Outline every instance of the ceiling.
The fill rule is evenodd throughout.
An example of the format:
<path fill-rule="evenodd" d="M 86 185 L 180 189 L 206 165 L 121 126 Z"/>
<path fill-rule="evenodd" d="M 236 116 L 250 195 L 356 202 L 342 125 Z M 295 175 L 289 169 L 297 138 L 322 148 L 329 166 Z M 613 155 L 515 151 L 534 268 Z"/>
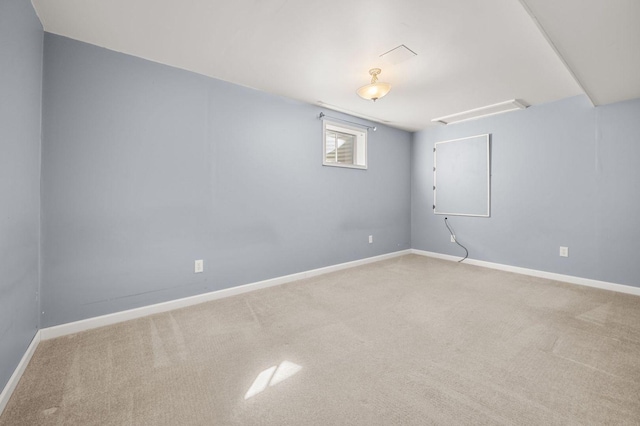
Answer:
<path fill-rule="evenodd" d="M 433 125 L 431 119 L 513 99 L 520 99 L 533 105 L 584 93 L 597 105 L 640 97 L 640 0 L 380 0 L 374 1 L 352 0 L 297 1 L 283 0 L 31 0 L 46 31 L 125 53 L 231 82 L 386 123 L 394 127 L 414 131 Z M 382 68 L 381 80 L 392 84 L 392 92 L 375 103 L 359 98 L 354 91 L 370 81 L 368 70 L 374 67 Z M 395 64 L 379 56 L 403 43 L 418 55 Z"/>

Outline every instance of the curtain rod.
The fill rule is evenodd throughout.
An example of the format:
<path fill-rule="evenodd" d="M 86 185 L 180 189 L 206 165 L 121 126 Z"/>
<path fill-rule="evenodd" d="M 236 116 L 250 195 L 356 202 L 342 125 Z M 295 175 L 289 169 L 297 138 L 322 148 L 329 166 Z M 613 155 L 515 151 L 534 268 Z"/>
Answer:
<path fill-rule="evenodd" d="M 359 126 L 367 129 L 367 131 L 369 130 L 373 130 L 374 132 L 378 129 L 377 128 L 376 126 L 369 126 L 362 124 L 350 121 L 335 117 L 328 116 L 322 112 L 321 111 L 318 118 L 321 119 L 325 117 L 330 119 L 339 121 Z"/>

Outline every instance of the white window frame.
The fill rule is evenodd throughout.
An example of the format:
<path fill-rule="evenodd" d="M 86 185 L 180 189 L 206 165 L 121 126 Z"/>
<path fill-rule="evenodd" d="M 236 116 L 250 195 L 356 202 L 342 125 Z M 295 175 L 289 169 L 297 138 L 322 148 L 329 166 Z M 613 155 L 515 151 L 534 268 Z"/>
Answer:
<path fill-rule="evenodd" d="M 353 126 L 330 120 L 324 119 L 323 122 L 322 142 L 323 150 L 322 154 L 323 162 L 323 166 L 339 167 L 366 170 L 368 166 L 367 129 L 355 126 Z M 356 137 L 354 160 L 359 163 L 361 159 L 365 164 L 353 164 L 330 162 L 327 161 L 327 155 L 326 136 L 327 130 L 348 134 Z"/>

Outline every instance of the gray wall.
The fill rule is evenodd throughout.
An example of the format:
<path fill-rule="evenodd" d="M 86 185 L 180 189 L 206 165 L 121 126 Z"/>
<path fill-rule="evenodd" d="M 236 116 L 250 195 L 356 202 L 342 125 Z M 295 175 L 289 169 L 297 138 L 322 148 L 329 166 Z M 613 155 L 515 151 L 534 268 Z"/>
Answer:
<path fill-rule="evenodd" d="M 319 108 L 136 58 L 47 33 L 45 37 L 43 116 L 43 224 L 42 229 L 43 327 L 62 323 L 404 249 L 410 248 L 410 133 L 382 126 L 369 135 L 369 169 L 365 171 L 322 166 L 321 122 L 317 119 Z M 205 273 L 193 274 L 194 259 L 205 259 Z M 369 234 L 374 235 L 374 244 L 367 244 Z"/>
<path fill-rule="evenodd" d="M 640 287 L 640 263 L 637 259 L 640 243 L 640 109 L 640 99 L 592 108 L 585 97 L 579 96 L 515 112 L 426 130 L 415 134 L 412 147 L 412 248 L 454 255 L 464 255 L 464 250 L 451 242 L 442 216 L 432 214 L 433 155 L 432 149 L 435 142 L 485 133 L 492 134 L 492 202 L 490 218 L 448 217 L 459 241 L 469 249 L 470 258 Z M 569 258 L 558 257 L 560 245 L 569 247 Z"/>
<path fill-rule="evenodd" d="M 0 336 L 0 391 L 5 386 L 36 332 L 38 327 L 39 245 L 40 210 L 40 151 L 43 30 L 30 2 L 26 0 L 1 0 L 0 5 Z"/>

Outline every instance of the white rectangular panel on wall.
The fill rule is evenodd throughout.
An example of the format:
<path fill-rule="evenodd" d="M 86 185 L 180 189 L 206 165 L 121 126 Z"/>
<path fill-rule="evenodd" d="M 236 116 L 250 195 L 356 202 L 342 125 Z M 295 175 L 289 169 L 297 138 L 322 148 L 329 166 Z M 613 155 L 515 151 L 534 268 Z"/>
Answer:
<path fill-rule="evenodd" d="M 490 134 L 484 134 L 469 137 L 435 143 L 434 152 L 434 214 L 488 217 L 490 216 Z"/>

